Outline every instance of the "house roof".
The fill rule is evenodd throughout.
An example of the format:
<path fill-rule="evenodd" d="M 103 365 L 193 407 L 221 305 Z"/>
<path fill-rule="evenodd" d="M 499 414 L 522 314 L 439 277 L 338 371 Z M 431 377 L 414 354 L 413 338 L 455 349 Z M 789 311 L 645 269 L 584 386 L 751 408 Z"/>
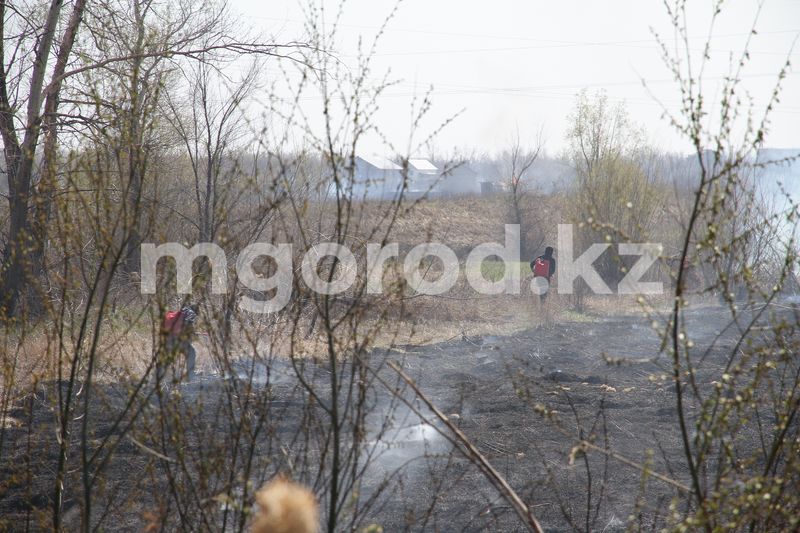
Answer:
<path fill-rule="evenodd" d="M 443 169 L 443 175 L 447 177 L 460 178 L 470 177 L 474 177 L 478 175 L 478 172 L 473 169 L 470 165 L 465 163 L 462 163 L 451 167 Z"/>
<path fill-rule="evenodd" d="M 416 159 L 409 159 L 409 165 L 414 169 L 421 172 L 437 172 L 438 168 L 432 163 L 426 159 L 414 158 Z"/>
<path fill-rule="evenodd" d="M 401 170 L 401 167 L 397 165 L 387 158 L 376 154 L 372 154 L 368 155 L 362 155 L 357 158 L 362 160 L 366 163 L 380 170 Z"/>

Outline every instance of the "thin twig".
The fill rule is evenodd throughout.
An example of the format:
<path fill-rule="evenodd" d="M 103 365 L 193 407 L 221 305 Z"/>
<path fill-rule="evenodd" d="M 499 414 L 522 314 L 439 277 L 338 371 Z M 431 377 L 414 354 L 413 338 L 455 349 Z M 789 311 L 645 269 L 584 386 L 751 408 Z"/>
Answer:
<path fill-rule="evenodd" d="M 413 391 L 416 395 L 453 434 L 463 447 L 462 452 L 471 460 L 476 462 L 492 484 L 499 490 L 525 524 L 533 531 L 539 533 L 543 532 L 540 524 L 530 509 L 508 483 L 505 479 L 489 462 L 462 432 L 425 395 L 408 375 L 404 373 L 397 363 L 393 361 L 387 361 L 388 366 L 394 370 Z"/>

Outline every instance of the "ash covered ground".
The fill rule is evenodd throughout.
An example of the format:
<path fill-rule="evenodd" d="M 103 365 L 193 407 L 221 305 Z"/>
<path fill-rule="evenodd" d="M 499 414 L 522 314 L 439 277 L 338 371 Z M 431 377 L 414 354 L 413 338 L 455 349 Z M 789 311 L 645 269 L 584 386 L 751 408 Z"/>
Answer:
<path fill-rule="evenodd" d="M 688 484 L 677 418 L 675 390 L 668 378 L 672 365 L 665 355 L 658 356 L 661 341 L 648 320 L 636 315 L 562 323 L 509 336 L 463 337 L 435 345 L 403 347 L 373 355 L 373 361 L 396 360 L 427 395 L 459 427 L 530 505 L 548 532 L 578 528 L 605 531 L 621 531 L 639 499 L 639 514 L 655 526 L 678 489 L 651 477 L 643 488 L 641 471 L 601 453 L 577 454 L 572 450 L 580 437 L 593 439 L 596 444 L 638 463 L 648 462 L 653 470 Z M 367 423 L 367 465 L 358 491 L 363 500 L 376 495 L 364 522 L 379 524 L 387 531 L 521 531 L 513 511 L 494 491 L 476 467 L 458 453 L 439 431 L 445 428 L 431 416 L 426 423 L 383 388 L 375 388 Z M 192 421 L 178 445 L 184 455 L 224 453 L 229 425 L 222 404 L 232 388 L 228 385 L 252 371 L 255 387 L 270 387 L 269 419 L 261 447 L 256 448 L 252 480 L 256 486 L 277 470 L 285 470 L 294 452 L 303 447 L 307 465 L 292 463 L 294 471 L 313 470 L 313 460 L 321 460 L 315 445 L 299 437 L 298 427 L 318 422 L 298 388 L 291 363 L 276 357 L 268 369 L 242 361 L 238 377 L 203 376 L 198 382 L 181 385 L 170 394 L 184 399 Z M 55 414 L 51 407 L 56 384 L 44 384 L 10 413 L 26 424 L 6 429 L 0 477 L 3 481 L 0 513 L 13 530 L 37 527 L 50 511 L 57 444 L 51 433 Z M 169 441 L 171 428 L 148 428 L 119 440 L 97 477 L 109 499 L 95 500 L 95 512 L 120 530 L 141 530 L 146 524 L 148 510 L 158 507 L 158 492 L 168 490 L 164 462 L 155 455 L 160 446 L 156 434 Z M 722 308 L 689 309 L 686 314 L 687 329 L 699 354 L 706 353 L 697 378 L 700 386 L 710 388 L 734 342 Z M 103 410 L 124 410 L 129 384 L 111 383 L 94 392 L 92 442 L 110 442 L 125 428 L 104 423 Z M 63 503 L 67 525 L 79 523 L 81 456 L 69 457 L 72 464 Z M 324 366 L 309 365 L 304 372 L 324 400 L 326 396 Z M 389 383 L 398 381 L 392 370 L 382 365 L 378 374 Z M 741 434 L 743 448 L 755 445 L 756 432 Z M 190 467 L 168 483 L 185 483 L 193 475 Z M 171 509 L 171 522 L 162 525 L 169 530 L 180 523 L 179 510 Z M 698 407 L 690 401 L 686 407 L 690 422 Z M 225 488 L 224 479 L 208 490 L 209 495 Z M 537 413 L 536 405 L 546 406 L 552 418 Z M 307 475 L 301 479 L 311 485 L 325 482 Z M 146 424 L 147 416 L 140 416 L 135 424 Z M 387 480 L 391 481 L 382 493 L 377 489 Z M 102 453 L 92 467 L 99 469 Z"/>

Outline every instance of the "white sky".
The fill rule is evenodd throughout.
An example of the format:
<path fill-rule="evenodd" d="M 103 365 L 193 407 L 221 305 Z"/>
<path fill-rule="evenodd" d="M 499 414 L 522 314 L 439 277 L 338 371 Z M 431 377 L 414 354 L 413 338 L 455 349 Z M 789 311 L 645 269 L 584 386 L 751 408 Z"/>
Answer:
<path fill-rule="evenodd" d="M 403 148 L 407 143 L 412 98 L 433 86 L 433 108 L 422 128 L 426 133 L 447 118 L 463 110 L 462 114 L 436 137 L 436 149 L 448 153 L 457 148 L 489 153 L 505 148 L 518 129 L 522 139 L 533 141 L 538 130 L 543 127 L 547 152 L 556 156 L 563 148 L 568 116 L 573 107 L 576 93 L 583 88 L 606 90 L 611 101 L 625 101 L 632 118 L 645 127 L 651 141 L 667 149 L 683 151 L 686 147 L 662 117 L 657 98 L 674 110 L 679 100 L 677 89 L 660 57 L 651 27 L 672 43 L 673 35 L 664 6 L 659 0 L 578 1 L 506 0 L 403 0 L 379 42 L 371 76 L 375 81 L 387 72 L 400 84 L 386 90 L 376 120 L 390 142 Z M 769 94 L 780 67 L 800 31 L 800 0 L 765 0 L 750 48 L 752 60 L 744 72 L 746 87 L 759 102 Z M 755 0 L 727 1 L 713 32 L 712 59 L 706 87 L 714 90 L 727 67 L 730 52 L 741 52 L 759 6 Z M 259 31 L 285 41 L 303 38 L 303 9 L 298 1 L 231 0 L 230 7 Z M 345 3 L 335 52 L 346 64 L 354 64 L 359 36 L 369 43 L 396 2 L 380 0 L 351 0 Z M 772 147 L 800 147 L 800 42 L 791 55 L 797 65 L 788 76 L 766 145 Z M 709 29 L 710 0 L 692 0 L 688 24 L 693 49 L 701 50 Z M 333 19 L 339 0 L 325 0 L 326 18 Z M 373 138 L 362 148 L 380 151 L 380 140 Z M 644 78 L 651 92 L 641 86 Z"/>

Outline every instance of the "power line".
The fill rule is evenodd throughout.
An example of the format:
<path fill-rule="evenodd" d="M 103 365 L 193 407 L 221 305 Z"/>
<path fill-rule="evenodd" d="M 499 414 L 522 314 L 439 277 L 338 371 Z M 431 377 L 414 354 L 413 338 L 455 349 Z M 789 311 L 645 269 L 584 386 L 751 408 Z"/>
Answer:
<path fill-rule="evenodd" d="M 545 49 L 591 47 L 614 47 L 632 49 L 644 49 L 649 50 L 658 49 L 655 42 L 650 41 L 651 45 L 642 45 L 630 44 L 638 41 L 611 41 L 607 42 L 567 42 L 560 44 L 553 44 L 532 46 L 510 47 L 495 47 L 460 49 L 403 51 L 387 52 L 377 52 L 373 55 L 380 57 L 391 56 L 426 55 L 456 54 L 465 53 L 486 53 L 523 51 Z M 751 55 L 771 55 L 787 57 L 788 53 L 769 51 L 747 51 Z M 741 55 L 744 51 L 727 49 L 709 49 L 710 52 Z M 703 53 L 705 49 L 694 48 L 689 51 Z M 355 57 L 351 55 L 344 57 Z M 799 54 L 791 54 L 794 56 Z"/>
<path fill-rule="evenodd" d="M 541 43 L 534 46 L 492 47 L 470 48 L 461 48 L 438 50 L 407 50 L 384 52 L 376 52 L 373 56 L 380 57 L 453 54 L 470 53 L 494 53 L 546 49 L 592 47 L 610 47 L 648 49 L 656 48 L 654 38 L 644 39 L 605 41 L 571 41 L 514 36 L 502 36 L 494 35 L 436 31 L 386 27 L 385 32 L 404 32 L 434 35 L 468 37 L 474 39 L 497 39 Z M 758 32 L 758 35 L 800 34 L 800 28 L 790 30 L 779 30 Z M 378 31 L 381 27 L 375 26 L 339 23 L 340 27 Z M 304 23 L 304 21 L 276 17 L 248 16 L 250 18 L 295 23 Z M 770 55 L 786 57 L 788 53 L 773 51 L 761 51 L 753 50 L 747 52 L 751 55 Z M 732 37 L 741 37 L 748 36 L 752 32 L 742 32 L 713 35 L 713 39 Z M 742 54 L 742 50 L 720 49 L 710 49 L 711 53 Z M 705 40 L 710 38 L 706 35 L 689 37 L 689 40 Z M 670 42 L 676 40 L 671 38 L 665 38 L 663 42 Z M 695 52 L 704 52 L 704 49 L 689 49 Z M 358 57 L 351 54 L 340 57 Z"/>
<path fill-rule="evenodd" d="M 635 44 L 652 43 L 652 39 L 645 39 L 604 42 L 593 42 L 567 41 L 548 39 L 542 39 L 523 36 L 518 36 L 483 34 L 456 32 L 449 32 L 433 30 L 424 30 L 408 28 L 397 28 L 389 26 L 385 28 L 385 32 L 400 32 L 460 37 L 505 40 L 526 41 L 558 45 L 572 45 L 579 46 L 584 45 L 593 46 L 607 44 Z M 287 18 L 247 15 L 248 18 L 290 23 L 304 24 L 307 21 Z M 757 35 L 800 34 L 800 28 L 794 29 L 766 31 L 759 31 Z M 366 29 L 376 31 L 383 29 L 379 26 L 340 23 L 338 26 L 357 29 Z M 712 38 L 745 37 L 752 32 L 738 32 L 736 33 L 720 34 L 712 36 Z M 689 40 L 707 39 L 708 35 L 689 36 Z M 672 42 L 675 39 L 664 39 Z"/>
<path fill-rule="evenodd" d="M 572 89 L 618 87 L 642 85 L 642 80 L 634 81 L 618 81 L 585 83 L 581 82 L 557 84 L 518 86 L 482 86 L 447 83 L 429 83 L 399 82 L 391 86 L 395 87 L 413 89 L 420 87 L 433 87 L 432 94 L 440 96 L 457 95 L 484 95 L 540 97 L 566 97 L 571 99 L 575 97 L 575 92 L 565 93 L 553 91 L 561 89 L 565 90 Z M 381 98 L 394 98 L 419 96 L 428 91 L 425 89 L 409 91 L 394 91 L 390 89 L 377 96 Z M 772 77 L 777 78 L 777 73 L 756 73 L 740 76 L 741 79 Z M 644 81 L 649 85 L 668 83 L 675 83 L 673 78 L 662 78 Z M 723 81 L 727 76 L 705 77 L 706 81 Z M 780 106 L 779 110 L 790 112 L 794 109 L 800 110 L 798 107 L 786 107 Z M 640 103 L 645 104 L 651 103 L 657 105 L 655 101 L 648 99 L 640 99 Z M 796 77 L 800 72 L 787 73 L 787 77 Z M 301 97 L 301 99 L 317 99 L 317 95 Z M 636 99 L 625 98 L 630 103 Z M 383 81 L 373 78 L 369 78 L 374 81 Z"/>

